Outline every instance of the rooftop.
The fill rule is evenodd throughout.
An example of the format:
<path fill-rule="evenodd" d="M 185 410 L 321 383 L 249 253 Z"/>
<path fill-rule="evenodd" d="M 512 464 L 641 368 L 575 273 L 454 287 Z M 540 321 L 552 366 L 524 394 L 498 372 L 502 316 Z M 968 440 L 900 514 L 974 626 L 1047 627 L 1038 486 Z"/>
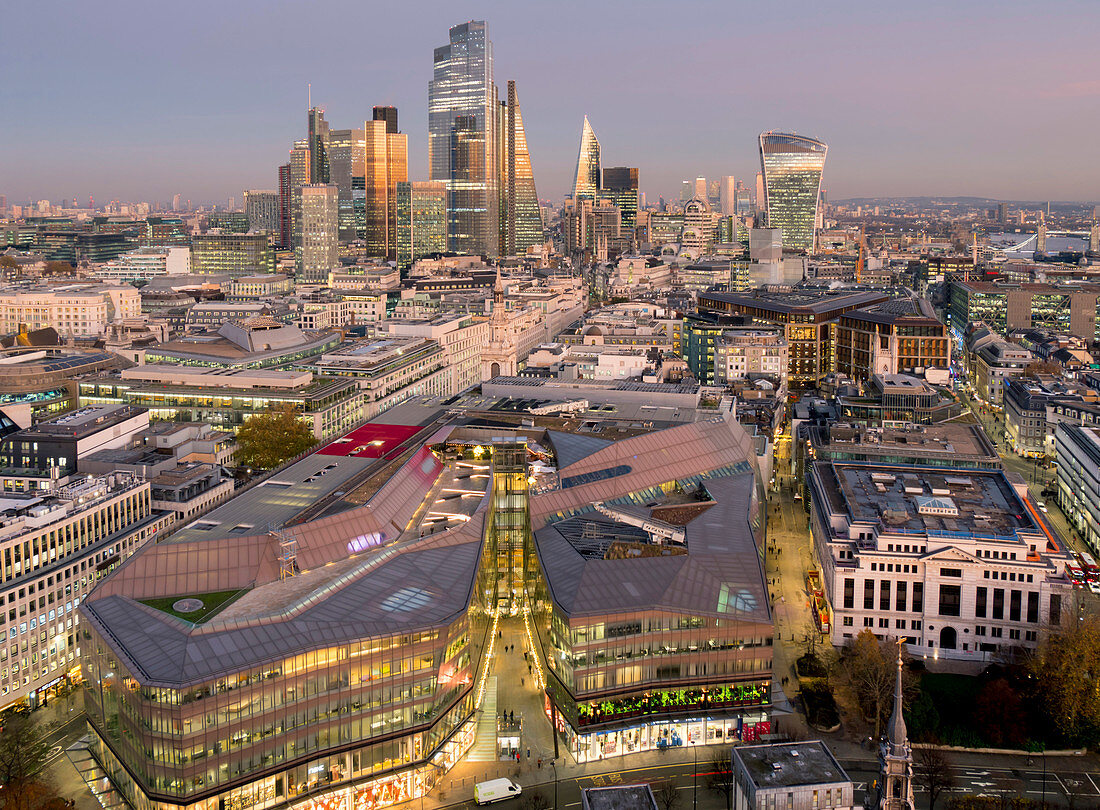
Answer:
<path fill-rule="evenodd" d="M 130 405 L 116 404 L 88 405 L 75 411 L 68 412 L 51 420 L 21 431 L 22 436 L 26 438 L 47 438 L 70 437 L 79 439 L 113 427 L 147 412 L 145 408 Z"/>
<path fill-rule="evenodd" d="M 583 810 L 657 810 L 657 804 L 649 784 L 639 784 L 637 785 L 622 785 L 586 788 L 582 790 L 582 804 Z"/>
<path fill-rule="evenodd" d="M 733 755 L 743 766 L 757 789 L 786 788 L 808 785 L 851 782 L 848 776 L 823 742 L 818 741 L 782 743 L 763 745 L 733 746 Z"/>
<path fill-rule="evenodd" d="M 781 313 L 796 311 L 818 314 L 842 308 L 857 308 L 881 302 L 888 297 L 885 293 L 872 291 L 838 291 L 801 289 L 797 287 L 782 291 L 774 291 L 764 288 L 742 293 L 707 292 L 699 295 L 700 304 L 704 306 L 706 301 L 728 302 L 735 305 L 759 308 Z"/>

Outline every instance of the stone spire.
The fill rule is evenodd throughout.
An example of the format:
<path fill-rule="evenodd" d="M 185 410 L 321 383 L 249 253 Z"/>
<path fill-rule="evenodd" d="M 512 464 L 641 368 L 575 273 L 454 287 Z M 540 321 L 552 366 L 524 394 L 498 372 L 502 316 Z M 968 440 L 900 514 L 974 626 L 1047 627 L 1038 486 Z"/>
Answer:
<path fill-rule="evenodd" d="M 901 652 L 901 644 L 898 645 L 897 666 L 893 713 L 888 723 L 888 738 L 893 754 L 897 756 L 902 755 L 908 743 L 907 736 L 907 731 L 903 715 L 902 673 L 903 663 Z"/>
<path fill-rule="evenodd" d="M 880 749 L 880 770 L 878 805 L 879 810 L 915 810 L 915 800 L 912 781 L 913 773 L 913 759 L 903 715 L 902 666 L 901 646 L 903 641 L 899 638 L 893 713 L 888 724 L 886 737 Z"/>

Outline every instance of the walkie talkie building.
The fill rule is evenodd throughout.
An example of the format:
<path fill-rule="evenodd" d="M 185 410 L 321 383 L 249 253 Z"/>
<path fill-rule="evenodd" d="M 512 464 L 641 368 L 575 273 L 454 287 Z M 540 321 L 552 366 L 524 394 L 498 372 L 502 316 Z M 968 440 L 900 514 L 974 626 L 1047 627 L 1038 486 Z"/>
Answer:
<path fill-rule="evenodd" d="M 794 134 L 770 131 L 760 134 L 759 139 L 768 227 L 782 229 L 784 250 L 812 252 L 814 248 L 817 210 L 822 175 L 828 147 L 823 141 Z"/>

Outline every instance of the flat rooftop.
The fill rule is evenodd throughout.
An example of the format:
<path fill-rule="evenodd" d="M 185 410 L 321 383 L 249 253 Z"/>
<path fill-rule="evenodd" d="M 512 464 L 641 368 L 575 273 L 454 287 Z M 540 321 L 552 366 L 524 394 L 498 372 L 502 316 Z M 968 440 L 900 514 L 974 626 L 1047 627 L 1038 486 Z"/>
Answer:
<path fill-rule="evenodd" d="M 582 805 L 585 810 L 657 810 L 657 805 L 651 789 L 646 783 L 636 785 L 621 785 L 606 787 L 595 787 L 582 790 Z"/>
<path fill-rule="evenodd" d="M 130 405 L 116 404 L 99 404 L 84 407 L 57 417 L 47 422 L 37 425 L 20 432 L 25 437 L 68 437 L 81 438 L 114 426 L 145 412 L 145 408 Z"/>
<path fill-rule="evenodd" d="M 841 308 L 857 308 L 878 303 L 889 297 L 886 293 L 872 291 L 838 292 L 794 288 L 786 291 L 759 290 L 742 293 L 725 293 L 717 292 L 700 294 L 699 299 L 702 306 L 707 301 L 719 301 L 741 306 L 761 308 L 776 312 L 803 311 L 822 313 Z"/>
<path fill-rule="evenodd" d="M 757 789 L 776 789 L 807 785 L 851 782 L 849 777 L 822 741 L 783 743 L 764 745 L 736 746 L 732 748 L 735 759 L 741 762 Z"/>
<path fill-rule="evenodd" d="M 911 457 L 975 459 L 989 462 L 990 468 L 999 468 L 1001 464 L 997 452 L 980 426 L 976 424 L 950 423 L 914 426 L 910 428 L 869 428 L 865 426 L 838 423 L 825 426 L 811 426 L 808 433 L 814 449 L 825 452 L 863 454 L 870 457 L 903 454 Z"/>
<path fill-rule="evenodd" d="M 1040 526 L 1020 499 L 1002 471 L 891 466 L 874 464 L 816 462 L 814 468 L 833 513 L 845 514 L 850 521 L 881 526 L 883 531 L 902 531 L 916 534 L 941 532 L 961 532 L 981 535 L 1012 536 L 1018 531 L 1041 532 Z"/>

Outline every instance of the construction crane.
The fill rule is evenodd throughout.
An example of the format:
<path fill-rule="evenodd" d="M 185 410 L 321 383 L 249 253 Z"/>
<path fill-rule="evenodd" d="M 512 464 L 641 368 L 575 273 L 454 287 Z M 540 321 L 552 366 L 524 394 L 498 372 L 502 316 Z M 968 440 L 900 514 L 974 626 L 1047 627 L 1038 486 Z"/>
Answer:
<path fill-rule="evenodd" d="M 860 244 L 855 273 L 855 280 L 857 284 L 862 283 L 862 276 L 865 268 L 866 256 L 866 244 L 865 225 L 861 229 Z"/>

